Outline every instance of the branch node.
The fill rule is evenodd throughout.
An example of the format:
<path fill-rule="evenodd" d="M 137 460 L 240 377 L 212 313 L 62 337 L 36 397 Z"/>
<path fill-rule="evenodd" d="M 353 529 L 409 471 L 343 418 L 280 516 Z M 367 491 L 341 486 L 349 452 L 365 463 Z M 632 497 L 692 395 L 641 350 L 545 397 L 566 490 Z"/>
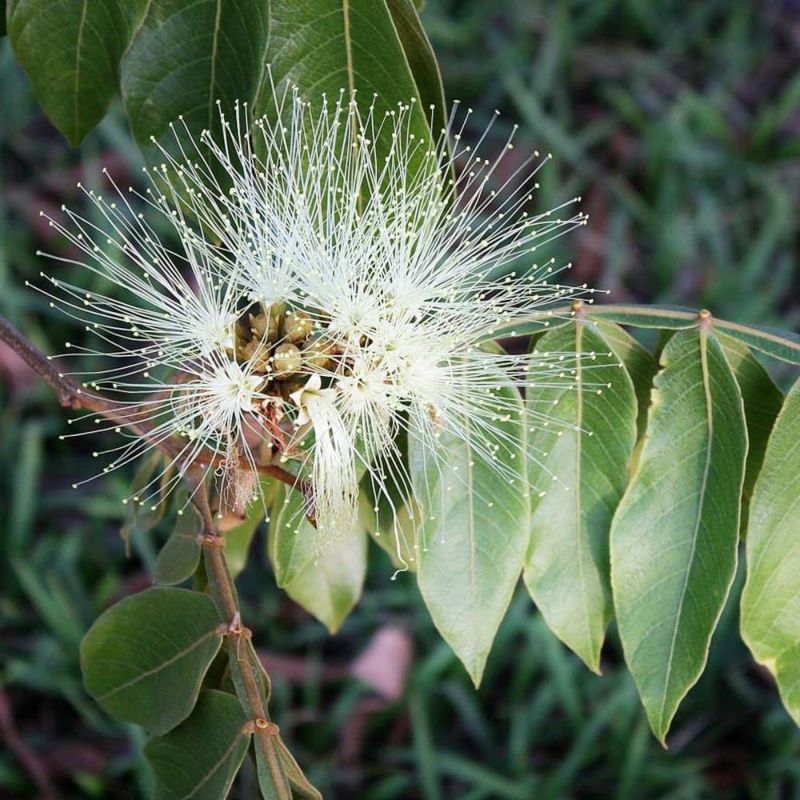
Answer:
<path fill-rule="evenodd" d="M 221 627 L 221 632 L 225 635 L 241 638 L 248 639 L 252 637 L 252 631 L 241 623 L 241 614 L 238 610 L 234 615 L 231 621 L 227 625 L 223 623 Z"/>
<path fill-rule="evenodd" d="M 271 736 L 277 736 L 279 733 L 279 726 L 276 724 L 266 719 L 258 717 L 253 722 L 256 729 L 264 735 Z"/>

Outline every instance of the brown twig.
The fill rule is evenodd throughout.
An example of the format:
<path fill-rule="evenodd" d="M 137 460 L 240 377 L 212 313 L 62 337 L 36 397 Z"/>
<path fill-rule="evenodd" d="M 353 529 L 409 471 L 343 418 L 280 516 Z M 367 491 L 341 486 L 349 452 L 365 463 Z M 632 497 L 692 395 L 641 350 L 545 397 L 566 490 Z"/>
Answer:
<path fill-rule="evenodd" d="M 278 728 L 269 718 L 267 707 L 268 678 L 265 673 L 262 682 L 257 671 L 262 668 L 251 643 L 251 631 L 243 625 L 235 584 L 232 579 L 222 547 L 216 546 L 220 536 L 214 524 L 204 485 L 193 494 L 195 504 L 202 516 L 204 528 L 204 561 L 211 595 L 222 617 L 227 622 L 226 635 L 228 656 L 234 687 L 250 721 L 249 729 L 253 734 L 256 748 L 261 755 L 272 780 L 276 800 L 291 800 L 291 792 L 278 755 Z"/>
<path fill-rule="evenodd" d="M 40 792 L 40 800 L 59 800 L 60 796 L 56 789 L 44 764 L 37 754 L 28 747 L 20 735 L 15 726 L 11 704 L 6 689 L 0 688 L 0 735 L 8 748 L 17 758 L 20 764 Z"/>

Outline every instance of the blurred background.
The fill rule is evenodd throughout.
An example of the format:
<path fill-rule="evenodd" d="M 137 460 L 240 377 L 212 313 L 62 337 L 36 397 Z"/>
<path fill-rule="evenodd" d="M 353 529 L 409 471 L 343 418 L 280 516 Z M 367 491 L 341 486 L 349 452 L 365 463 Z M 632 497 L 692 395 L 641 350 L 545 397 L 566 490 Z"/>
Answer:
<path fill-rule="evenodd" d="M 476 131 L 497 107 L 503 114 L 485 151 L 499 150 L 513 122 L 520 123 L 516 149 L 551 151 L 555 159 L 542 174 L 541 209 L 581 193 L 591 225 L 557 244 L 559 260 L 575 260 L 574 279 L 612 290 L 612 300 L 708 306 L 717 316 L 796 329 L 800 318 L 800 2 L 796 0 L 562 0 L 428 0 L 422 17 L 441 63 L 448 98 L 476 108 Z M 292 749 L 327 798 L 471 800 L 710 798 L 800 799 L 800 733 L 782 709 L 769 677 L 755 666 L 738 640 L 735 602 L 731 603 L 715 637 L 707 671 L 680 711 L 666 752 L 652 739 L 611 629 L 600 678 L 591 674 L 549 634 L 522 589 L 511 605 L 478 692 L 434 630 L 408 574 L 391 581 L 391 564 L 374 548 L 364 598 L 335 638 L 274 587 L 260 531 L 240 583 L 245 614 L 273 678 L 273 713 Z M 86 628 L 109 603 L 146 587 L 162 533 L 132 531 L 130 558 L 119 535 L 129 474 L 114 473 L 72 491 L 70 484 L 97 472 L 91 439 L 57 440 L 67 425 L 54 397 L 5 347 L 0 350 L 0 798 L 148 798 L 149 776 L 141 758 L 142 732 L 107 719 L 81 689 L 77 647 Z M 6 40 L 0 40 L 0 310 L 50 354 L 81 335 L 23 283 L 44 268 L 33 252 L 60 248 L 37 212 L 80 205 L 75 182 L 96 185 L 102 165 L 122 182 L 136 181 L 141 159 L 116 108 L 79 150 L 70 150 L 37 109 L 27 81 L 13 64 Z M 254 797 L 254 775 L 246 770 L 233 797 Z"/>

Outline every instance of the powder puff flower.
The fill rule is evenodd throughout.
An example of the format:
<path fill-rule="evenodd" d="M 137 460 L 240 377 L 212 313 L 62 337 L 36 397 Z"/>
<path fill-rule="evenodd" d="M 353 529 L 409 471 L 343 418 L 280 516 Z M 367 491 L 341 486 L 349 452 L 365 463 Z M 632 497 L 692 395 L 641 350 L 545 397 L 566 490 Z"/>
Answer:
<path fill-rule="evenodd" d="M 196 142 L 180 122 L 174 126 L 175 140 L 144 199 L 170 223 L 183 249 L 178 254 L 161 243 L 139 213 L 90 195 L 112 229 L 105 241 L 116 253 L 116 259 L 95 241 L 105 234 L 72 213 L 78 233 L 57 226 L 89 260 L 73 261 L 107 277 L 137 299 L 85 294 L 60 279 L 51 280 L 68 312 L 85 322 L 123 363 L 89 385 L 140 394 L 143 386 L 129 378 L 159 367 L 164 371 L 151 412 L 155 437 L 187 436 L 190 459 L 207 449 L 227 463 L 255 465 L 259 453 L 296 463 L 296 473 L 310 479 L 311 496 L 306 509 L 326 539 L 357 515 L 359 481 L 366 472 L 376 494 L 390 496 L 389 483 L 411 489 L 398 441 L 401 431 L 436 461 L 441 431 L 467 438 L 478 454 L 494 462 L 504 426 L 497 424 L 519 404 L 498 390 L 528 391 L 572 379 L 565 354 L 508 354 L 489 344 L 497 332 L 594 290 L 553 284 L 554 262 L 536 263 L 536 250 L 587 220 L 584 214 L 568 210 L 579 198 L 539 215 L 528 210 L 542 160 L 537 154 L 517 168 L 507 168 L 513 132 L 499 157 L 488 161 L 463 141 L 472 115 L 453 113 L 433 144 L 413 133 L 413 103 L 379 114 L 374 105 L 365 114 L 343 96 L 315 108 L 295 90 L 276 97 L 277 115 L 248 124 L 248 108 L 239 106 L 231 120 L 222 115 L 221 135 L 215 139 L 207 131 Z M 528 420 L 529 425 L 548 424 L 545 413 Z"/>

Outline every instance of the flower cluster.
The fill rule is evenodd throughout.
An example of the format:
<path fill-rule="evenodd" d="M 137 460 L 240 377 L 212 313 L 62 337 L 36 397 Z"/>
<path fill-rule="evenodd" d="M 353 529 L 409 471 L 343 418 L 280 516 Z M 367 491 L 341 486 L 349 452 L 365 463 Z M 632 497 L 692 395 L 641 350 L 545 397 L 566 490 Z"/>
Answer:
<path fill-rule="evenodd" d="M 94 336 L 96 348 L 70 348 L 82 356 L 101 356 L 112 366 L 82 374 L 87 388 L 118 399 L 117 421 L 145 432 L 112 450 L 106 471 L 126 464 L 149 447 L 170 444 L 173 463 L 167 487 L 198 461 L 217 473 L 224 502 L 240 506 L 254 490 L 251 475 L 266 463 L 288 463 L 311 487 L 306 511 L 329 537 L 356 516 L 360 481 L 371 479 L 377 494 L 387 494 L 387 468 L 395 485 L 408 490 L 410 480 L 397 441 L 403 435 L 435 457 L 441 432 L 467 437 L 478 455 L 492 460 L 501 420 L 514 402 L 498 388 L 530 389 L 566 379 L 563 353 L 510 355 L 486 345 L 498 331 L 592 289 L 553 285 L 554 262 L 536 263 L 536 248 L 587 220 L 566 205 L 535 216 L 527 211 L 544 157 L 510 167 L 513 133 L 498 158 L 486 160 L 463 140 L 472 115 L 456 109 L 434 139 L 419 134 L 426 112 L 413 102 L 379 113 L 374 104 L 366 112 L 344 94 L 311 107 L 296 90 L 275 97 L 275 113 L 251 122 L 245 105 L 195 141 L 180 119 L 144 194 L 114 186 L 113 198 L 86 191 L 95 211 L 90 220 L 65 209 L 68 222 L 50 221 L 73 245 L 71 256 L 57 258 L 95 273 L 91 291 L 52 275 L 45 292 Z M 145 501 L 165 486 L 159 475 L 143 493 Z M 178 239 L 180 247 L 171 246 L 157 230 Z"/>

